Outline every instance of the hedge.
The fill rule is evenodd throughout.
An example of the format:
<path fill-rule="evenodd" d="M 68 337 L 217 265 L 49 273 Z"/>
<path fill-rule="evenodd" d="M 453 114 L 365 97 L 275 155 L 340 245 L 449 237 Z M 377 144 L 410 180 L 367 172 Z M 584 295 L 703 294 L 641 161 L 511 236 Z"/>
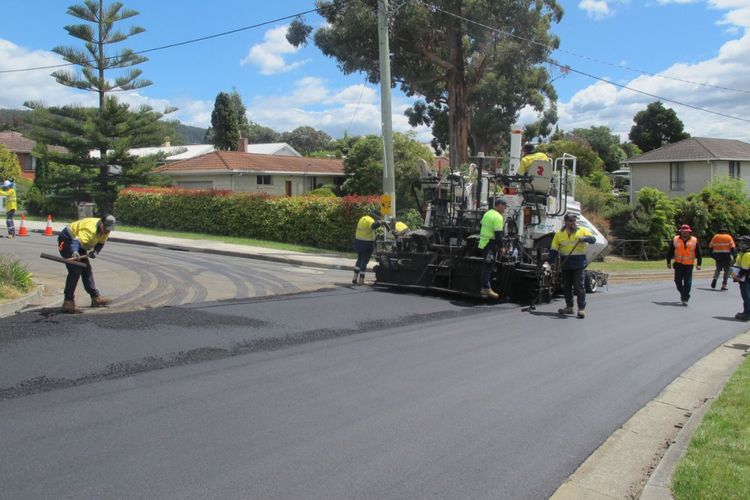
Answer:
<path fill-rule="evenodd" d="M 122 224 L 162 229 L 242 237 L 312 246 L 320 248 L 351 252 L 357 220 L 372 208 L 379 205 L 379 198 L 375 196 L 350 196 L 339 198 L 311 196 L 289 197 L 274 197 L 261 193 L 249 193 L 213 190 L 188 190 L 176 188 L 127 188 L 120 192 L 114 207 L 114 214 Z"/>

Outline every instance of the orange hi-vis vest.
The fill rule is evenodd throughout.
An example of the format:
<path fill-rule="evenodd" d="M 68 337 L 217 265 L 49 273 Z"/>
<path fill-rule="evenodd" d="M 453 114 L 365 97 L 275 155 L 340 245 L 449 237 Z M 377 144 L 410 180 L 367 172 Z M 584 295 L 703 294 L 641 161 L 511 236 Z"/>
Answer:
<path fill-rule="evenodd" d="M 673 242 L 675 251 L 674 258 L 674 262 L 684 265 L 693 265 L 696 259 L 697 237 L 691 236 L 686 243 L 679 235 L 674 237 Z"/>
<path fill-rule="evenodd" d="M 730 234 L 725 234 L 719 233 L 714 236 L 709 244 L 709 248 L 715 253 L 730 253 L 735 247 L 735 242 Z"/>

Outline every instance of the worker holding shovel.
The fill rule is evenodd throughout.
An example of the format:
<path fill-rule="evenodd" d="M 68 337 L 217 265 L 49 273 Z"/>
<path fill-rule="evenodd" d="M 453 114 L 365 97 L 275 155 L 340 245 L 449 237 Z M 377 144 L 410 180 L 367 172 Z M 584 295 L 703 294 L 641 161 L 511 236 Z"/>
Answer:
<path fill-rule="evenodd" d="M 548 260 L 550 264 L 556 263 L 558 255 L 562 256 L 562 261 L 560 265 L 563 283 L 563 290 L 566 303 L 566 307 L 558 310 L 558 314 L 574 314 L 573 301 L 575 295 L 577 302 L 578 310 L 577 317 L 585 318 L 586 296 L 584 281 L 584 272 L 587 265 L 586 258 L 587 244 L 595 243 L 596 239 L 588 229 L 577 226 L 577 218 L 575 214 L 569 213 L 564 216 L 564 227 L 555 233 L 550 249 Z"/>
<path fill-rule="evenodd" d="M 102 307 L 108 304 L 109 300 L 101 296 L 96 287 L 90 260 L 95 258 L 102 249 L 116 223 L 114 216 L 106 215 L 100 218 L 86 218 L 78 220 L 63 228 L 58 237 L 58 249 L 61 257 L 85 263 L 85 267 L 66 263 L 68 273 L 65 286 L 62 313 L 78 313 L 82 311 L 76 308 L 75 301 L 75 291 L 79 280 L 82 276 L 84 289 L 91 297 L 91 307 Z"/>

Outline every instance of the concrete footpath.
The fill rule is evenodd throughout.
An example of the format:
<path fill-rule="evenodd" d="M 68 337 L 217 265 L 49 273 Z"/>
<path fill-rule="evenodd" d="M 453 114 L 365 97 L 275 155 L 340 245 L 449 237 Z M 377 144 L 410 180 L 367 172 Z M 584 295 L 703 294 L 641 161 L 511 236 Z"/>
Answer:
<path fill-rule="evenodd" d="M 626 499 L 637 498 L 656 500 L 672 498 L 669 489 L 673 470 L 710 404 L 721 391 L 727 380 L 743 360 L 750 345 L 750 331 L 726 343 L 690 368 L 632 417 L 597 449 L 557 491 L 551 498 L 558 500 L 601 500 L 617 498 Z M 110 237 L 110 241 L 179 250 L 257 259 L 293 265 L 344 270 L 353 270 L 354 258 L 336 253 L 311 254 L 198 239 L 189 239 L 140 234 L 116 230 Z M 674 274 L 665 267 L 663 271 L 610 273 L 610 283 L 644 280 L 670 280 Z M 25 221 L 29 232 L 44 232 L 47 222 Z M 695 272 L 695 277 L 710 278 L 713 269 Z M 52 222 L 53 233 L 57 233 L 64 227 L 64 223 Z"/>

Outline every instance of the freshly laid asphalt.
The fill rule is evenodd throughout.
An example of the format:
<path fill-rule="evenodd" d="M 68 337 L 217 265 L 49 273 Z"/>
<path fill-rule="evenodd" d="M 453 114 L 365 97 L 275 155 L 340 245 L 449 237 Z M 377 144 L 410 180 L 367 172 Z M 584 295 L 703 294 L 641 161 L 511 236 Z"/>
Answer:
<path fill-rule="evenodd" d="M 666 435 L 669 442 L 677 438 L 678 427 L 695 427 L 687 424 L 691 413 L 701 414 L 706 406 L 700 401 L 714 398 L 725 381 L 742 359 L 742 354 L 750 340 L 746 334 L 724 344 L 702 362 L 705 366 L 691 368 L 692 373 L 680 377 L 615 433 L 563 484 L 553 498 L 578 499 L 632 498 L 640 493 L 633 490 L 637 475 L 648 477 L 644 472 L 654 468 L 665 451 L 663 445 Z M 291 264 L 334 269 L 352 269 L 351 259 L 334 254 L 313 255 L 265 248 L 222 243 L 206 240 L 190 240 L 115 231 L 110 240 L 178 250 L 214 253 L 260 259 Z M 651 499 L 670 498 L 667 483 L 663 478 L 670 473 L 662 471 L 659 484 L 647 485 L 643 497 Z M 28 231 L 41 232 L 46 227 L 44 222 L 26 221 Z M 660 469 L 672 467 L 677 458 L 668 454 Z M 653 278 L 655 274 L 668 278 L 671 274 L 666 270 L 662 273 L 649 273 L 647 278 Z M 59 231 L 64 224 L 53 223 L 54 231 Z M 643 442 L 644 438 L 649 438 L 650 446 Z M 701 276 L 707 276 L 710 271 L 704 271 Z M 614 275 L 612 281 L 617 281 L 619 277 Z"/>

